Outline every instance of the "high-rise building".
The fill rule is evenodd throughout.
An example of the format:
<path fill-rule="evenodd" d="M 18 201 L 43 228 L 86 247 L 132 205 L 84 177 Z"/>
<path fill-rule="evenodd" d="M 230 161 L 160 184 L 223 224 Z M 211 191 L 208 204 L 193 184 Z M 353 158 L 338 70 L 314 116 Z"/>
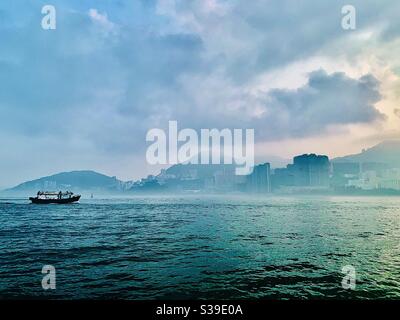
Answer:
<path fill-rule="evenodd" d="M 294 177 L 292 168 L 293 164 L 289 164 L 286 168 L 278 168 L 274 169 L 274 173 L 271 177 L 271 182 L 273 190 L 274 189 L 279 189 L 277 188 L 284 186 L 282 187 L 293 186 L 294 184 Z"/>
<path fill-rule="evenodd" d="M 256 165 L 253 170 L 253 171 L 248 177 L 247 188 L 249 192 L 260 193 L 267 193 L 271 192 L 270 166 L 269 162 L 264 164 Z"/>
<path fill-rule="evenodd" d="M 293 168 L 294 182 L 295 186 L 302 186 L 329 187 L 330 162 L 328 157 L 324 155 L 308 154 L 303 155 L 294 157 L 292 170 Z"/>
<path fill-rule="evenodd" d="M 273 189 L 275 190 L 288 187 L 329 187 L 330 169 L 330 162 L 328 157 L 324 155 L 308 154 L 304 154 L 293 158 L 293 164 L 289 164 L 286 168 L 275 169 L 272 178 Z"/>

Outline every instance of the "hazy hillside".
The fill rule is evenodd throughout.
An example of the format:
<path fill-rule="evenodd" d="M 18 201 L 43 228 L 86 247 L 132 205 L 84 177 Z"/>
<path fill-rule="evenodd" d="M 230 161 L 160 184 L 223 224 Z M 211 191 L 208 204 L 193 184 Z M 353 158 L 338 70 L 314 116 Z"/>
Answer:
<path fill-rule="evenodd" d="M 368 149 L 362 151 L 361 153 L 333 159 L 333 161 L 338 162 L 377 162 L 386 163 L 393 167 L 400 167 L 400 140 L 393 140 L 389 141 L 385 141 L 375 146 Z"/>
<path fill-rule="evenodd" d="M 31 190 L 35 191 L 40 190 L 70 190 L 74 191 L 79 190 L 93 190 L 116 191 L 122 189 L 125 183 L 115 178 L 111 177 L 92 171 L 73 171 L 71 172 L 64 172 L 30 181 L 21 184 L 7 191 L 24 191 Z"/>

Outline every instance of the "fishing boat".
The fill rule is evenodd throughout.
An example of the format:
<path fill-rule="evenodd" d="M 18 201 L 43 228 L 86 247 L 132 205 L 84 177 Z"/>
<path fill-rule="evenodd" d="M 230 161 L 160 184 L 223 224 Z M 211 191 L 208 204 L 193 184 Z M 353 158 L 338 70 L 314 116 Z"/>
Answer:
<path fill-rule="evenodd" d="M 70 191 L 64 192 L 57 192 L 39 191 L 36 197 L 30 197 L 29 199 L 32 203 L 37 204 L 66 204 L 76 202 L 80 200 L 81 195 L 75 195 L 71 192 Z"/>

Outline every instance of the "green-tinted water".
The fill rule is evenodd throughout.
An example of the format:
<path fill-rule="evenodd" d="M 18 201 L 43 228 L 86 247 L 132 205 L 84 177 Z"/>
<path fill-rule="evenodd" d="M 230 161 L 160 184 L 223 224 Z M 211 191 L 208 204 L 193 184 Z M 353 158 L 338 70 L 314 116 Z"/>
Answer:
<path fill-rule="evenodd" d="M 22 200 L 0 200 L 0 297 L 115 298 L 128 299 L 227 298 L 400 298 L 400 198 L 351 197 L 313 198 L 306 197 L 260 198 L 218 196 L 200 197 L 183 197 L 156 197 L 104 200 L 82 200 L 80 204 L 39 206 L 30 204 Z M 44 291 L 41 286 L 42 275 L 41 270 L 46 263 L 56 267 L 57 289 Z M 342 289 L 342 268 L 345 264 L 355 267 L 357 279 L 355 291 Z"/>

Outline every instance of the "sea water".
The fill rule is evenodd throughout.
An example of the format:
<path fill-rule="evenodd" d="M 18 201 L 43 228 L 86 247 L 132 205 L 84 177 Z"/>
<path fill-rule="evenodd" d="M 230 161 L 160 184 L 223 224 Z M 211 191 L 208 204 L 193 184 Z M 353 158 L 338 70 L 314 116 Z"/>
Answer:
<path fill-rule="evenodd" d="M 23 199 L 0 199 L 0 298 L 105 299 L 271 299 L 400 298 L 400 198 L 392 197 L 261 197 L 231 196 L 153 196 L 145 197 L 102 199 L 82 199 L 80 203 L 65 205 L 34 205 Z M 41 271 L 44 265 L 54 266 L 56 273 L 56 290 L 44 290 L 41 283 L 44 276 Z M 354 290 L 344 288 L 342 284 L 345 275 L 341 269 L 346 266 L 353 266 L 357 277 Z"/>

